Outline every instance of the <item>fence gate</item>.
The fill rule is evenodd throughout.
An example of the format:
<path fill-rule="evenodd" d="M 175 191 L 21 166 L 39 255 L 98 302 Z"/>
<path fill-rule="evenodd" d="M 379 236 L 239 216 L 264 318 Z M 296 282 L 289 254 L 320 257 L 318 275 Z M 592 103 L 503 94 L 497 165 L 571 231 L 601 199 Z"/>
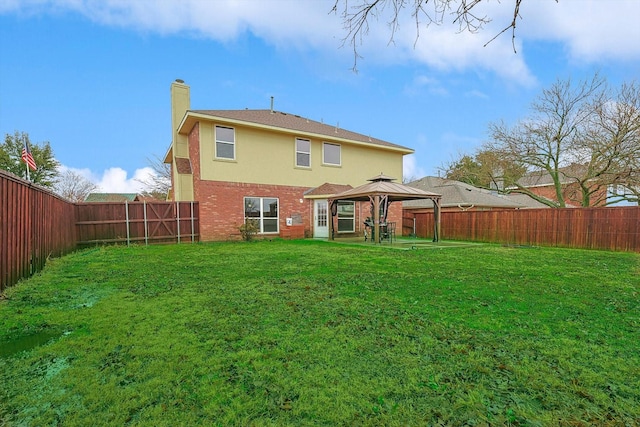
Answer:
<path fill-rule="evenodd" d="M 90 203 L 76 204 L 76 222 L 78 241 L 80 247 L 106 243 L 148 244 L 153 243 L 179 243 L 185 241 L 199 241 L 199 233 L 198 206 L 197 202 L 126 202 L 124 203 Z"/>

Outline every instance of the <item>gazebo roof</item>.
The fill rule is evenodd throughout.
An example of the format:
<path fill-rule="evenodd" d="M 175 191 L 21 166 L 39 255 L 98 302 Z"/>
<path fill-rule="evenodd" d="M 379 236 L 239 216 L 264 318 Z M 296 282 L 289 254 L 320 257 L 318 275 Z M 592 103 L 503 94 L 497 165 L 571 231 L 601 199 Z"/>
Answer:
<path fill-rule="evenodd" d="M 334 195 L 329 199 L 332 201 L 339 200 L 362 201 L 369 201 L 371 196 L 387 196 L 389 202 L 397 201 L 423 199 L 429 199 L 436 200 L 441 198 L 441 195 L 398 183 L 390 182 L 395 179 L 382 174 L 369 180 L 370 182 L 349 190 Z"/>
<path fill-rule="evenodd" d="M 439 241 L 440 227 L 440 203 L 441 195 L 405 185 L 392 182 L 395 178 L 390 177 L 382 174 L 368 180 L 371 182 L 349 190 L 336 194 L 329 198 L 329 203 L 332 215 L 330 223 L 331 237 L 333 240 L 333 218 L 336 214 L 337 202 L 341 200 L 352 201 L 370 201 L 372 205 L 374 226 L 373 235 L 380 236 L 381 225 L 380 220 L 382 214 L 382 220 L 386 222 L 387 215 L 389 204 L 395 201 L 400 201 L 422 199 L 431 199 L 434 203 L 434 242 Z M 380 212 L 379 207 L 383 208 L 384 212 Z"/>

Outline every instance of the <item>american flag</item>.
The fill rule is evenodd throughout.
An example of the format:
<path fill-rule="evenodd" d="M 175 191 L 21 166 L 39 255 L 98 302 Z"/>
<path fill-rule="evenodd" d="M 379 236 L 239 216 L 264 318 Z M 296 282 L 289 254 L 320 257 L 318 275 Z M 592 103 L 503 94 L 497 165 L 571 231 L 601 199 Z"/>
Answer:
<path fill-rule="evenodd" d="M 22 151 L 21 157 L 22 161 L 26 163 L 31 170 L 37 170 L 37 167 L 34 159 L 31 153 L 28 143 L 25 140 L 25 145 Z"/>

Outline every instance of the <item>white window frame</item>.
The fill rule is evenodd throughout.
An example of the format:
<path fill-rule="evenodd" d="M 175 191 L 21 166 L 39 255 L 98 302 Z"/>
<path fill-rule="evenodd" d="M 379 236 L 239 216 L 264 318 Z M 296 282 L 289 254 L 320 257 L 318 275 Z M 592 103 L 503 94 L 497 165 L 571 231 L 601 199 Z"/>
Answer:
<path fill-rule="evenodd" d="M 341 145 L 339 144 L 327 142 L 323 142 L 323 156 L 322 160 L 324 165 L 337 166 L 341 166 Z M 326 155 L 326 147 L 328 146 L 333 146 L 338 148 L 338 163 L 335 163 L 327 162 Z"/>
<path fill-rule="evenodd" d="M 254 220 L 258 222 L 259 226 L 259 234 L 279 234 L 279 213 L 280 205 L 279 198 L 275 197 L 267 197 L 247 196 L 243 197 L 243 215 L 246 224 L 248 220 Z M 247 199 L 255 199 L 259 200 L 259 207 L 258 205 L 259 212 L 259 216 L 247 216 Z M 276 213 L 276 217 L 270 216 L 265 216 L 264 204 L 265 200 L 274 200 L 277 204 Z M 276 227 L 276 231 L 264 231 L 264 221 L 266 220 L 275 221 Z"/>
<path fill-rule="evenodd" d="M 356 208 L 355 206 L 355 202 L 349 201 L 339 201 L 337 207 L 337 233 L 351 233 L 355 232 L 355 219 L 356 215 L 355 212 Z M 341 206 L 345 206 L 350 204 L 351 208 L 352 215 L 344 215 L 345 212 L 341 212 Z M 351 221 L 351 225 L 352 225 L 350 229 L 341 229 L 340 225 L 342 220 L 342 224 L 346 221 Z"/>
<path fill-rule="evenodd" d="M 215 152 L 215 158 L 225 160 L 236 160 L 235 139 L 236 141 L 235 134 L 235 128 L 227 126 L 215 125 L 214 128 Z M 218 139 L 218 128 L 225 129 L 230 129 L 233 133 L 233 142 L 226 141 Z M 231 145 L 233 152 L 233 157 L 227 157 L 218 155 L 218 145 L 220 144 Z"/>
<path fill-rule="evenodd" d="M 311 166 L 311 141 L 308 139 L 300 138 L 296 138 L 295 141 L 295 166 L 301 168 L 310 168 Z M 307 165 L 299 164 L 298 161 L 298 155 L 300 154 L 304 154 L 308 156 L 308 163 Z M 308 151 L 304 151 L 300 150 L 298 144 L 300 142 L 304 142 L 308 143 Z"/>

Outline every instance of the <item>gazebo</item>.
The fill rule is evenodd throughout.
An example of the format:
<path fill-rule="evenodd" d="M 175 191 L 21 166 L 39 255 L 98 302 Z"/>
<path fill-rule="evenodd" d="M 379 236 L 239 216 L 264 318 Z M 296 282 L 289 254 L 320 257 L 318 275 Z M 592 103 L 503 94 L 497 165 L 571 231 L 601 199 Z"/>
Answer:
<path fill-rule="evenodd" d="M 434 207 L 434 242 L 439 241 L 440 233 L 440 207 L 441 195 L 429 192 L 398 183 L 394 183 L 395 178 L 390 177 L 382 174 L 369 179 L 369 183 L 357 187 L 334 195 L 329 200 L 329 205 L 332 216 L 330 223 L 329 235 L 332 240 L 334 239 L 334 231 L 333 216 L 335 216 L 337 211 L 337 203 L 340 201 L 370 201 L 372 206 L 374 226 L 374 236 L 380 236 L 380 224 L 386 220 L 389 206 L 392 202 L 409 200 L 426 199 L 432 199 Z"/>

